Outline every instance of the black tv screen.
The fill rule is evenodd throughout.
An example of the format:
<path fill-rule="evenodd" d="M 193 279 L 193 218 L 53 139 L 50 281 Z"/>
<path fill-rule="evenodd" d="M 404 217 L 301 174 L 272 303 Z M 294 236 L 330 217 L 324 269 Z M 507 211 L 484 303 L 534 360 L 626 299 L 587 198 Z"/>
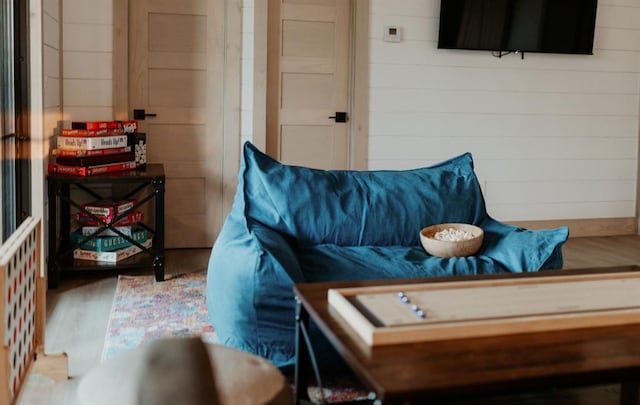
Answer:
<path fill-rule="evenodd" d="M 536 52 L 579 54 L 592 54 L 597 5 L 597 0 L 441 0 L 438 48 L 445 49 L 455 49 Z"/>

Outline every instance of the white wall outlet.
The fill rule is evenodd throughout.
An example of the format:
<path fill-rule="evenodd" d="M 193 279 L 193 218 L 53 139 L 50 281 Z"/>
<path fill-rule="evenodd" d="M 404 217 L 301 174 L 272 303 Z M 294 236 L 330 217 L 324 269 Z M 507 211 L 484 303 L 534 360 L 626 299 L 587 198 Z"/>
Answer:
<path fill-rule="evenodd" d="M 386 42 L 401 42 L 402 40 L 402 30 L 400 27 L 396 26 L 386 26 L 384 27 L 384 31 L 383 40 Z"/>

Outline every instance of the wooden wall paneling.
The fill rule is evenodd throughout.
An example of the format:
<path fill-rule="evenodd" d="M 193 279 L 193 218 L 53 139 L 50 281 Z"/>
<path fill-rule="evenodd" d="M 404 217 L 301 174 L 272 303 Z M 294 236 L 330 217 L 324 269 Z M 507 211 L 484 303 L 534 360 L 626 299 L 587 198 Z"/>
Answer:
<path fill-rule="evenodd" d="M 463 114 L 468 113 L 501 114 L 543 114 L 552 116 L 561 115 L 597 115 L 634 116 L 638 107 L 638 98 L 636 94 L 629 93 L 619 94 L 597 94 L 517 92 L 517 96 L 511 97 L 507 94 L 495 91 L 488 88 L 482 90 L 436 89 L 398 88 L 376 87 L 371 89 L 371 112 L 384 111 L 410 111 L 443 112 Z M 389 101 L 393 99 L 393 109 L 389 109 Z M 496 73 L 496 80 L 500 76 Z"/>
<path fill-rule="evenodd" d="M 280 18 L 280 0 L 268 0 L 267 43 L 267 85 L 266 108 L 266 142 L 265 149 L 266 153 L 275 158 L 279 158 L 280 143 L 277 134 L 279 130 L 278 115 L 278 111 L 280 107 L 280 59 L 281 49 L 280 45 L 281 41 Z"/>
<path fill-rule="evenodd" d="M 92 106 L 99 107 L 112 107 L 112 84 L 111 80 L 81 80 L 68 78 L 64 80 L 64 90 L 69 106 L 74 107 Z"/>
<path fill-rule="evenodd" d="M 440 0 L 419 0 L 403 1 L 402 7 L 398 7 L 398 3 L 391 1 L 375 1 L 368 0 L 370 9 L 372 14 L 377 15 L 411 16 L 418 16 L 423 17 L 428 16 L 436 18 L 438 15 Z"/>
<path fill-rule="evenodd" d="M 267 110 L 267 48 L 268 6 L 268 0 L 254 0 L 253 58 L 253 129 L 252 140 L 253 144 L 261 150 L 266 150 L 266 136 L 267 126 L 266 122 Z"/>
<path fill-rule="evenodd" d="M 510 221 L 547 221 L 565 218 L 583 233 L 627 233 L 638 228 L 638 221 L 631 227 L 627 219 L 640 216 L 638 127 L 640 114 L 639 85 L 640 64 L 637 58 L 640 30 L 640 4 L 624 0 L 604 0 L 599 3 L 593 56 L 526 53 L 524 60 L 517 57 L 493 58 L 490 53 L 436 49 L 439 1 L 430 0 L 398 4 L 382 1 L 373 1 L 370 8 L 370 73 L 369 168 L 374 169 L 400 169 L 424 166 L 467 151 L 473 153 L 479 178 L 487 199 L 488 209 L 497 218 Z M 403 28 L 404 40 L 399 43 L 383 42 L 383 26 L 391 24 Z"/>
<path fill-rule="evenodd" d="M 604 180 L 605 181 L 559 182 L 502 182 L 492 182 L 488 192 L 487 203 L 514 204 L 541 203 L 592 203 L 602 201 L 605 197 L 617 202 L 628 202 L 632 205 L 635 199 L 634 187 L 635 183 L 631 180 L 618 181 Z"/>
<path fill-rule="evenodd" d="M 588 138 L 566 137 L 546 137 L 532 138 L 496 137 L 488 135 L 460 136 L 449 136 L 445 132 L 428 137 L 401 137 L 390 135 L 376 136 L 372 143 L 373 148 L 370 153 L 371 159 L 395 159 L 399 161 L 406 159 L 428 159 L 448 157 L 453 153 L 471 152 L 477 160 L 486 159 L 515 160 L 547 159 L 576 160 L 584 159 L 588 160 L 635 159 L 636 142 L 635 138 L 597 137 Z"/>
<path fill-rule="evenodd" d="M 107 121 L 113 119 L 113 106 L 110 105 L 106 106 L 85 106 L 67 105 L 69 104 L 63 106 L 64 115 L 63 116 L 65 121 Z M 68 98 L 64 98 L 64 102 L 68 102 Z"/>
<path fill-rule="evenodd" d="M 128 24 L 129 20 L 129 13 L 128 0 L 113 0 L 113 38 L 112 61 L 112 83 L 113 115 L 115 120 L 125 120 L 129 119 L 128 85 L 128 52 L 129 30 Z"/>
<path fill-rule="evenodd" d="M 95 25 L 112 25 L 113 21 L 113 0 L 109 1 L 99 0 L 64 0 L 64 4 L 61 2 L 63 13 L 63 21 L 66 23 L 71 23 Z"/>
<path fill-rule="evenodd" d="M 401 60 L 403 64 L 430 65 L 475 68 L 495 67 L 500 69 L 513 68 L 522 68 L 523 62 L 520 58 L 501 58 L 498 63 L 494 58 L 479 51 L 475 52 L 451 51 L 446 52 L 436 49 L 434 40 L 416 40 L 411 42 L 420 46 L 419 52 L 412 46 L 383 42 L 382 35 L 373 30 L 377 28 L 372 25 L 371 30 L 371 64 L 384 63 L 392 64 Z M 529 53 L 525 58 L 526 68 L 530 70 L 539 69 L 556 69 L 568 71 L 634 72 L 638 67 L 638 62 L 634 51 L 622 51 L 602 49 L 598 49 L 597 53 L 588 56 L 590 62 L 586 65 L 583 59 L 567 55 L 553 56 Z M 424 20 L 425 25 L 430 20 Z"/>
<path fill-rule="evenodd" d="M 639 137 L 636 158 L 636 192 L 635 197 L 636 201 L 635 214 L 635 227 L 636 225 L 635 233 L 640 235 L 640 132 L 637 137 Z M 640 95 L 640 88 L 638 88 L 639 93 Z M 640 108 L 639 110 L 639 117 L 640 115 Z"/>
<path fill-rule="evenodd" d="M 59 43 L 60 39 L 59 34 L 60 29 L 59 26 L 59 22 L 56 18 L 58 13 L 50 14 L 51 10 L 47 12 L 43 13 L 43 44 L 53 49 L 59 49 L 60 44 Z"/>
<path fill-rule="evenodd" d="M 563 70 L 522 69 L 515 66 L 498 70 L 494 67 L 444 66 L 432 65 L 409 65 L 405 64 L 389 65 L 382 65 L 376 64 L 371 67 L 371 77 L 378 87 L 392 88 L 417 89 L 469 90 L 476 91 L 490 90 L 495 91 L 510 91 L 546 93 L 584 93 L 607 94 L 615 93 L 626 94 L 636 94 L 633 90 L 637 84 L 637 74 L 633 72 L 602 71 L 598 72 L 586 71 L 576 71 L 569 75 Z M 421 81 L 415 81 L 415 77 L 422 77 Z"/>
<path fill-rule="evenodd" d="M 63 12 L 64 0 L 59 0 L 57 13 L 58 21 L 58 48 L 59 52 L 58 63 L 58 69 L 60 85 L 59 89 L 60 93 L 60 115 L 59 117 L 61 121 L 64 116 L 64 93 L 62 90 L 62 83 L 64 79 L 64 74 L 65 70 L 64 65 L 64 37 Z"/>
<path fill-rule="evenodd" d="M 353 44 L 351 56 L 353 68 L 351 74 L 352 92 L 350 130 L 350 168 L 354 170 L 365 170 L 369 168 L 369 99 L 370 73 L 369 64 L 370 56 L 369 52 L 370 34 L 369 23 L 371 0 L 356 0 L 353 2 L 354 8 L 352 14 L 354 23 L 352 25 Z"/>
<path fill-rule="evenodd" d="M 635 205 L 633 201 L 615 202 L 600 203 L 602 202 L 589 203 L 543 203 L 529 204 L 520 206 L 516 204 L 488 204 L 488 212 L 494 217 L 503 221 L 516 221 L 520 220 L 527 221 L 549 220 L 553 219 L 568 220 L 576 219 L 615 220 L 618 218 L 625 218 L 623 214 L 631 212 L 628 216 L 633 216 L 633 209 Z M 596 210 L 605 213 L 600 217 L 593 218 L 589 216 Z"/>
<path fill-rule="evenodd" d="M 241 85 L 242 74 L 241 67 L 242 45 L 242 0 L 226 0 L 226 9 L 225 34 L 220 38 L 225 38 L 224 48 L 225 52 L 224 91 L 224 153 L 222 207 L 223 219 L 230 212 L 237 184 L 237 174 L 239 169 L 240 151 L 241 127 L 240 121 L 241 115 Z"/>
<path fill-rule="evenodd" d="M 471 138 L 480 137 L 496 137 L 530 139 L 541 138 L 597 139 L 605 132 L 608 137 L 616 139 L 627 138 L 635 139 L 633 134 L 638 124 L 636 116 L 569 115 L 536 115 L 523 113 L 519 114 L 487 114 L 476 112 L 468 112 L 463 114 L 435 111 L 410 111 L 378 111 L 370 117 L 372 135 L 425 137 L 424 126 L 427 121 L 432 136 L 458 136 Z M 499 156 L 500 150 L 495 150 L 492 155 Z M 510 156 L 502 156 L 504 160 Z"/>
<path fill-rule="evenodd" d="M 65 34 L 63 40 L 65 51 L 88 51 L 111 52 L 113 43 L 112 33 L 112 26 L 108 25 L 76 24 L 64 24 Z"/>
<path fill-rule="evenodd" d="M 75 79 L 86 80 L 96 79 L 103 80 L 111 80 L 114 69 L 114 62 L 115 52 L 113 56 L 110 52 L 65 52 L 65 73 L 66 77 Z"/>

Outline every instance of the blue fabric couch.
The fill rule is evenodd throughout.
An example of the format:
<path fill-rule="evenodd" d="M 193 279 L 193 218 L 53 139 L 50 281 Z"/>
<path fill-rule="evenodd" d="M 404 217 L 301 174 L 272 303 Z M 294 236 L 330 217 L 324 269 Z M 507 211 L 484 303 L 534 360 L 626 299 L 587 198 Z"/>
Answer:
<path fill-rule="evenodd" d="M 265 357 L 278 366 L 287 366 L 293 363 L 295 333 L 293 283 L 308 282 L 464 275 L 510 272 L 528 272 L 562 268 L 561 247 L 568 237 L 568 228 L 534 231 L 499 223 L 487 214 L 481 190 L 473 169 L 472 156 L 468 153 L 430 167 L 403 171 L 327 171 L 284 165 L 263 154 L 249 143 L 244 144 L 235 202 L 212 249 L 207 276 L 207 302 L 210 318 L 221 343 Z M 429 256 L 420 246 L 419 231 L 429 225 L 449 222 L 473 223 L 483 228 L 486 237 L 477 256 L 445 259 Z"/>

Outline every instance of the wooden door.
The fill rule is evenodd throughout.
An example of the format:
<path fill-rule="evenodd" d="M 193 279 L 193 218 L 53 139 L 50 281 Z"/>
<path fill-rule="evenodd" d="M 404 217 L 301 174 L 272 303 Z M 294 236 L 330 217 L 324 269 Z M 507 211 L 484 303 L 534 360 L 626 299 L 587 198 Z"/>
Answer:
<path fill-rule="evenodd" d="M 211 247 L 221 222 L 222 115 L 224 50 L 223 45 L 224 4 L 219 1 L 195 0 L 130 0 L 129 7 L 129 109 L 142 109 L 157 116 L 140 121 L 141 131 L 147 133 L 147 159 L 149 163 L 164 163 L 166 177 L 165 212 L 166 248 Z"/>
<path fill-rule="evenodd" d="M 267 153 L 285 163 L 327 169 L 344 169 L 348 167 L 349 146 L 348 122 L 340 123 L 329 117 L 335 116 L 337 111 L 349 113 L 349 73 L 351 2 L 346 0 L 270 0 L 269 5 L 268 69 L 267 102 Z"/>

